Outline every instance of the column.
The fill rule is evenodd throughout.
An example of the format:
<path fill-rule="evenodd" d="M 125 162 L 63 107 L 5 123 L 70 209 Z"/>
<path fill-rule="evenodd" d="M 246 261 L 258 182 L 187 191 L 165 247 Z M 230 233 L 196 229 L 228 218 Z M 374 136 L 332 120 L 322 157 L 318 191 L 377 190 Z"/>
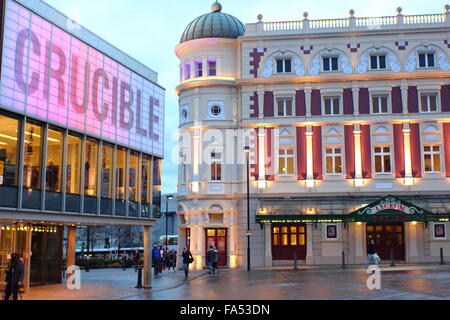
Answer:
<path fill-rule="evenodd" d="M 231 226 L 228 230 L 228 238 L 227 240 L 229 248 L 229 267 L 233 269 L 237 267 L 237 256 L 236 252 L 237 234 L 237 227 L 233 226 Z M 230 221 L 232 218 L 230 215 Z M 232 223 L 231 221 L 229 222 Z"/>
<path fill-rule="evenodd" d="M 265 142 L 266 138 L 266 133 L 265 128 L 258 128 L 258 164 L 259 168 L 258 174 L 259 172 L 258 187 L 259 189 L 265 188 L 265 175 L 266 177 L 265 170 L 265 158 L 266 152 L 265 148 L 266 144 Z"/>
<path fill-rule="evenodd" d="M 192 79 L 196 77 L 195 71 L 196 73 L 195 66 L 195 61 L 191 60 L 189 63 L 190 67 L 190 79 Z"/>
<path fill-rule="evenodd" d="M 68 229 L 68 234 L 67 253 L 67 266 L 75 265 L 76 247 L 76 226 L 69 226 Z"/>
<path fill-rule="evenodd" d="M 365 262 L 364 255 L 365 257 L 365 252 L 363 249 L 364 244 L 365 244 L 363 239 L 365 238 L 363 234 L 363 233 L 366 228 L 365 229 L 365 224 L 361 223 L 356 223 L 355 228 L 355 262 L 356 264 L 363 263 Z"/>
<path fill-rule="evenodd" d="M 313 242 L 313 224 L 311 223 L 307 223 L 306 232 L 307 243 L 307 247 L 306 264 L 309 265 L 314 265 L 314 261 Z"/>
<path fill-rule="evenodd" d="M 417 237 L 417 231 L 416 229 L 418 225 L 417 222 L 414 226 L 414 223 L 407 223 L 406 225 L 408 226 L 407 230 L 409 231 L 409 257 L 407 257 L 407 262 L 412 263 L 418 262 L 418 258 Z"/>
<path fill-rule="evenodd" d="M 363 185 L 362 167 L 361 148 L 361 130 L 360 125 L 355 125 L 354 128 L 354 132 L 355 158 L 355 186 L 359 187 Z"/>
<path fill-rule="evenodd" d="M 352 89 L 353 98 L 354 106 L 354 113 L 355 115 L 359 115 L 359 90 L 360 92 L 359 86 L 357 81 L 353 82 Z"/>
<path fill-rule="evenodd" d="M 216 56 L 216 75 L 219 77 L 223 76 L 222 75 L 222 57 L 218 56 Z"/>
<path fill-rule="evenodd" d="M 401 83 L 401 87 L 402 105 L 403 108 L 402 113 L 404 114 L 408 114 L 408 84 L 406 80 L 402 80 Z"/>
<path fill-rule="evenodd" d="M 312 91 L 312 87 L 305 87 L 305 93 L 306 111 L 306 115 L 307 117 L 311 117 L 311 111 Z"/>
<path fill-rule="evenodd" d="M 32 244 L 32 234 L 31 230 L 27 231 L 26 232 L 26 240 L 24 252 L 24 257 L 23 257 L 25 261 L 24 266 L 24 289 L 25 293 L 29 293 L 30 287 L 30 274 L 31 266 L 32 250 L 31 252 Z"/>
<path fill-rule="evenodd" d="M 266 223 L 265 225 L 264 223 L 264 241 L 265 263 L 265 267 L 272 267 L 272 226 L 270 223 Z"/>
<path fill-rule="evenodd" d="M 196 126 L 194 129 L 193 138 L 193 167 L 192 192 L 195 193 L 199 192 L 200 170 L 201 149 L 200 145 L 201 133 L 201 128 Z"/>
<path fill-rule="evenodd" d="M 307 187 L 312 187 L 314 186 L 313 155 L 313 129 L 311 126 L 307 126 L 306 129 L 306 143 L 307 163 L 307 182 L 306 180 Z"/>
<path fill-rule="evenodd" d="M 144 266 L 143 273 L 144 271 L 143 280 L 143 285 L 145 289 L 151 289 L 152 287 L 152 254 L 151 235 L 152 235 L 151 231 L 152 227 L 150 226 L 144 226 Z"/>
<path fill-rule="evenodd" d="M 403 126 L 404 148 L 405 173 L 405 185 L 412 185 L 414 181 L 413 182 L 412 169 L 411 146 L 411 138 L 410 140 L 411 131 L 409 125 L 409 123 L 404 123 Z"/>
<path fill-rule="evenodd" d="M 257 96 L 258 94 L 258 104 L 259 114 L 259 118 L 262 119 L 264 118 L 264 98 L 265 92 L 263 87 L 261 85 L 258 89 Z"/>
<path fill-rule="evenodd" d="M 207 77 L 208 75 L 208 61 L 206 56 L 203 56 L 202 59 L 202 75 L 203 77 Z"/>

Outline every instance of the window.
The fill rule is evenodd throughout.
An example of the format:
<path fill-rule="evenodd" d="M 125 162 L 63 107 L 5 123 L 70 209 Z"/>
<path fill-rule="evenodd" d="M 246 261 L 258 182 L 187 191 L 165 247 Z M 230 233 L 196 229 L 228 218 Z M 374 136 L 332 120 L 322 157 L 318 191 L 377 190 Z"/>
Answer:
<path fill-rule="evenodd" d="M 442 223 L 438 223 L 434 224 L 434 238 L 437 239 L 445 239 L 446 237 L 446 224 Z"/>
<path fill-rule="evenodd" d="M 421 112 L 427 113 L 428 112 L 436 112 L 438 111 L 437 102 L 437 94 L 421 94 Z"/>
<path fill-rule="evenodd" d="M 113 168 L 113 146 L 104 142 L 102 146 L 101 161 L 101 176 L 100 180 L 101 186 L 100 190 L 101 202 L 101 214 L 112 215 L 112 200 L 113 192 L 112 188 Z"/>
<path fill-rule="evenodd" d="M 331 240 L 336 240 L 338 237 L 337 225 L 326 225 L 326 239 Z"/>
<path fill-rule="evenodd" d="M 80 212 L 80 204 L 81 182 L 81 162 L 82 142 L 81 137 L 75 135 L 69 134 L 68 137 L 68 150 L 66 170 L 66 180 L 65 184 L 66 192 L 66 211 L 71 212 Z"/>
<path fill-rule="evenodd" d="M 419 53 L 419 67 L 422 68 L 431 68 L 435 67 L 435 53 Z"/>
<path fill-rule="evenodd" d="M 339 67 L 338 66 L 338 57 L 324 57 L 322 58 L 323 64 L 323 71 L 338 71 Z"/>
<path fill-rule="evenodd" d="M 374 95 L 376 96 L 372 96 L 372 112 L 373 114 L 377 114 L 388 113 L 388 96 L 384 95 Z"/>
<path fill-rule="evenodd" d="M 42 129 L 41 125 L 31 122 L 27 122 L 26 126 L 24 150 L 24 188 L 31 191 L 32 189 L 39 190 L 41 189 L 40 177 L 41 171 L 40 172 L 41 160 L 41 153 L 42 143 L 41 139 L 42 135 Z"/>
<path fill-rule="evenodd" d="M 161 181 L 162 173 L 162 161 L 161 159 L 153 158 L 153 191 L 152 196 L 153 216 L 154 218 L 158 218 L 160 217 L 161 205 L 161 187 L 162 179 Z"/>
<path fill-rule="evenodd" d="M 203 63 L 201 62 L 197 62 L 195 63 L 196 67 L 196 77 L 202 77 L 203 75 Z"/>
<path fill-rule="evenodd" d="M 125 200 L 126 174 L 125 170 L 126 166 L 126 151 L 124 148 L 118 147 L 117 149 L 116 170 L 116 199 L 119 200 Z"/>
<path fill-rule="evenodd" d="M 294 173 L 294 150 L 291 148 L 281 148 L 279 149 L 278 160 L 278 174 L 281 175 L 293 175 Z"/>
<path fill-rule="evenodd" d="M 371 68 L 373 70 L 379 70 L 386 69 L 386 55 L 372 55 L 370 56 Z"/>
<path fill-rule="evenodd" d="M 340 98 L 338 97 L 329 97 L 324 99 L 325 105 L 325 115 L 339 115 L 340 113 Z"/>
<path fill-rule="evenodd" d="M 98 141 L 91 139 L 87 139 L 86 144 L 86 151 L 85 174 L 85 187 L 84 185 L 86 195 L 96 197 L 97 193 L 97 174 L 98 152 Z"/>
<path fill-rule="evenodd" d="M 151 184 L 152 164 L 151 157 L 147 155 L 143 155 L 142 160 L 141 167 L 142 173 L 141 196 L 141 217 L 150 217 L 151 209 L 151 195 L 152 197 L 151 190 Z"/>
<path fill-rule="evenodd" d="M 222 179 L 222 153 L 211 152 L 211 181 L 221 181 Z"/>
<path fill-rule="evenodd" d="M 5 207 L 16 207 L 17 205 L 18 166 L 17 164 L 18 158 L 18 143 L 20 135 L 19 132 L 19 120 L 1 115 L 0 116 L 0 191 L 2 196 L 0 196 L 0 206 Z"/>
<path fill-rule="evenodd" d="M 217 65 L 216 61 L 208 61 L 208 75 L 211 76 L 216 76 L 217 72 Z"/>
<path fill-rule="evenodd" d="M 391 156 L 390 147 L 375 147 L 374 149 L 375 165 L 375 173 L 390 173 L 392 172 L 391 165 Z"/>
<path fill-rule="evenodd" d="M 424 146 L 424 168 L 425 172 L 433 173 L 434 172 L 441 172 L 441 157 L 440 146 Z"/>
<path fill-rule="evenodd" d="M 47 163 L 46 170 L 46 190 L 53 192 L 61 192 L 62 155 L 63 153 L 62 145 L 63 143 L 63 134 L 60 132 L 55 130 L 49 129 L 48 132 Z"/>
<path fill-rule="evenodd" d="M 140 181 L 139 176 L 139 152 L 131 151 L 130 153 L 128 178 L 129 184 L 128 188 L 129 194 L 129 215 L 134 217 L 138 217 L 138 209 L 137 205 L 139 194 L 139 185 Z"/>
<path fill-rule="evenodd" d="M 341 174 L 343 173 L 342 166 L 342 149 L 340 148 L 328 148 L 324 151 L 326 151 L 326 173 L 329 174 Z"/>
<path fill-rule="evenodd" d="M 281 117 L 285 117 L 292 116 L 293 114 L 293 100 L 291 99 L 279 99 L 277 100 L 278 112 L 278 116 Z"/>
<path fill-rule="evenodd" d="M 181 182 L 184 183 L 188 182 L 189 178 L 188 177 L 188 168 L 187 157 L 187 153 L 186 151 L 182 151 L 180 155 L 180 160 L 181 178 Z"/>
<path fill-rule="evenodd" d="M 289 58 L 285 58 L 283 59 L 278 59 L 276 60 L 277 66 L 277 73 L 291 73 L 292 71 L 292 60 Z"/>
<path fill-rule="evenodd" d="M 213 105 L 211 108 L 211 114 L 215 117 L 217 117 L 221 115 L 222 111 L 222 110 L 221 106 L 217 105 Z"/>
<path fill-rule="evenodd" d="M 185 80 L 186 80 L 190 79 L 191 75 L 191 65 L 189 64 L 185 64 Z"/>

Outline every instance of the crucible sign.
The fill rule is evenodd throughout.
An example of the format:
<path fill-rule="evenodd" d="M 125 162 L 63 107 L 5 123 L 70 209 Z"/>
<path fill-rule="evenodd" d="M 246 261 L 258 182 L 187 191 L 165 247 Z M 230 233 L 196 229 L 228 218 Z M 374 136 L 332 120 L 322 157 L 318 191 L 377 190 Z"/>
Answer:
<path fill-rule="evenodd" d="M 7 0 L 4 33 L 0 95 L 0 106 L 28 116 L 151 154 L 161 157 L 163 156 L 164 89 L 131 70 L 14 1 Z"/>

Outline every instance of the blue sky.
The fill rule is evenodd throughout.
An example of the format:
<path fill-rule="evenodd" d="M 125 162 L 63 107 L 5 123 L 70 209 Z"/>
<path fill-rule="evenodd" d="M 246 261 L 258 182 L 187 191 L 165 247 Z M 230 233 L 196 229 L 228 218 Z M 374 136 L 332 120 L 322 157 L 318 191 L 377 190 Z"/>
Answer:
<path fill-rule="evenodd" d="M 171 152 L 175 145 L 172 139 L 172 134 L 178 128 L 178 98 L 174 90 L 179 81 L 178 60 L 173 52 L 186 26 L 198 16 L 210 11 L 212 0 L 193 0 L 189 1 L 175 0 L 59 0 L 44 0 L 49 4 L 70 17 L 78 16 L 79 23 L 112 44 L 159 73 L 159 83 L 166 88 L 166 128 L 165 137 L 166 159 L 163 165 L 163 193 L 173 193 L 177 191 L 177 165 L 171 162 Z M 348 11 L 354 8 L 356 17 L 388 16 L 396 14 L 395 9 L 401 6 L 405 15 L 413 14 L 442 13 L 445 2 L 437 0 L 346 0 L 259 0 L 255 1 L 241 0 L 222 0 L 223 11 L 233 15 L 245 23 L 257 22 L 257 14 L 263 14 L 265 21 L 299 20 L 305 11 L 309 12 L 310 19 L 340 18 L 348 17 Z"/>

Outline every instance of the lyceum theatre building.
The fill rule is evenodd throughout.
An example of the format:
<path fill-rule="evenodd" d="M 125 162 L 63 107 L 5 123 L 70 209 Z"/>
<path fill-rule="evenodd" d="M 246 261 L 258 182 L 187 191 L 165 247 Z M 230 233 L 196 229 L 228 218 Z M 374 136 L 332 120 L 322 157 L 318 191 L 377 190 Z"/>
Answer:
<path fill-rule="evenodd" d="M 189 246 L 197 259 L 197 268 L 203 268 L 207 249 L 211 244 L 219 250 L 220 264 L 225 267 L 247 267 L 247 236 L 250 236 L 251 266 L 292 265 L 295 258 L 308 265 L 341 264 L 343 254 L 347 264 L 359 264 L 365 261 L 368 240 L 373 239 L 383 262 L 394 260 L 407 263 L 440 262 L 441 248 L 445 259 L 450 259 L 449 215 L 450 207 L 450 41 L 450 6 L 446 6 L 444 13 L 417 15 L 406 15 L 400 7 L 394 16 L 361 18 L 351 9 L 348 18 L 312 20 L 307 12 L 297 21 L 267 22 L 259 14 L 257 22 L 244 25 L 236 18 L 223 12 L 221 4 L 215 2 L 211 11 L 193 20 L 187 27 L 175 51 L 180 61 L 180 83 L 177 88 L 180 104 L 180 153 L 178 205 L 180 232 L 180 247 Z M 249 210 L 247 206 L 247 177 L 245 149 L 250 146 Z M 246 223 L 250 214 L 250 228 Z"/>
<path fill-rule="evenodd" d="M 161 160 L 163 156 L 164 105 L 165 91 L 158 83 L 158 74 L 74 22 L 43 2 L 34 0 L 1 0 L 0 136 L 0 269 L 0 282 L 3 282 L 3 270 L 11 253 L 17 252 L 24 258 L 26 268 L 25 285 L 61 282 L 61 268 L 63 253 L 63 230 L 68 227 L 67 257 L 69 266 L 75 263 L 75 227 L 81 225 L 143 225 L 148 250 L 150 228 L 159 214 L 161 197 Z"/>

